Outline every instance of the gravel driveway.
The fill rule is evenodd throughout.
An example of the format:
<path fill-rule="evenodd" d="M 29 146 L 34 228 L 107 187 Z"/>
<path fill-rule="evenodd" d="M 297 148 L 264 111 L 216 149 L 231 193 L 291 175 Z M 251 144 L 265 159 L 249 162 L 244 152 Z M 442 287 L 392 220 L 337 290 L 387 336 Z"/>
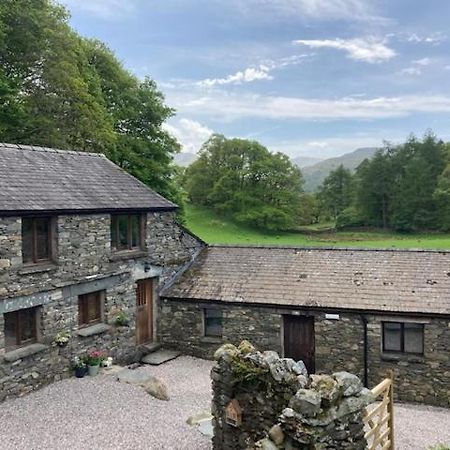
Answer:
<path fill-rule="evenodd" d="M 143 367 L 135 370 L 147 372 L 159 378 L 167 385 L 171 398 L 169 402 L 159 401 L 144 393 L 141 388 L 116 382 L 112 375 L 100 375 L 94 378 L 87 377 L 83 379 L 70 378 L 22 398 L 8 401 L 0 405 L 0 450 L 83 450 L 87 449 L 100 450 L 210 450 L 210 440 L 185 423 L 189 416 L 209 409 L 210 399 L 210 389 L 209 372 L 212 366 L 211 362 L 189 357 L 181 357 L 157 367 Z M 396 405 L 396 450 L 421 450 L 439 442 L 450 444 L 450 410 L 420 406 Z"/>

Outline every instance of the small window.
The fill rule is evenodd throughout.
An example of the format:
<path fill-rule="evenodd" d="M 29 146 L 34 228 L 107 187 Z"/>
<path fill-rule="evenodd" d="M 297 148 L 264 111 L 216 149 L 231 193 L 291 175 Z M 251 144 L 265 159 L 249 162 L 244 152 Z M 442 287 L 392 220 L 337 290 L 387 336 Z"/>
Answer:
<path fill-rule="evenodd" d="M 383 329 L 383 352 L 394 352 L 416 354 L 424 354 L 424 325 L 415 323 L 385 322 L 382 323 Z"/>
<path fill-rule="evenodd" d="M 7 313 L 4 314 L 5 331 L 4 329 L 5 337 L 5 346 L 7 351 L 9 351 L 37 342 L 37 332 L 38 308 L 29 308 L 21 310 Z"/>
<path fill-rule="evenodd" d="M 48 261 L 51 259 L 52 254 L 52 233 L 51 218 L 47 217 L 41 217 L 39 218 L 22 218 L 22 253 L 23 263 L 36 263 Z"/>
<path fill-rule="evenodd" d="M 222 337 L 223 327 L 223 315 L 222 310 L 216 309 L 204 309 L 204 326 L 205 336 L 210 337 Z"/>
<path fill-rule="evenodd" d="M 104 291 L 99 291 L 95 292 L 81 295 L 78 297 L 79 317 L 79 326 L 85 326 L 92 325 L 101 322 L 103 317 L 103 311 Z"/>
<path fill-rule="evenodd" d="M 132 215 L 115 215 L 111 216 L 111 241 L 112 249 L 116 251 L 131 250 L 143 248 L 144 222 L 143 216 L 138 214 Z"/>

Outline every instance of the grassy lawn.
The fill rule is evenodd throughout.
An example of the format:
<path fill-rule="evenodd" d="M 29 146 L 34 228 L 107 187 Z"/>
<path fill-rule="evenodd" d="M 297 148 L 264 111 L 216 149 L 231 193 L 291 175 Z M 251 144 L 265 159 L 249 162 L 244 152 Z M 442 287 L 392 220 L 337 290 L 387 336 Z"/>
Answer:
<path fill-rule="evenodd" d="M 274 233 L 264 232 L 241 226 L 230 221 L 219 217 L 207 209 L 193 206 L 187 204 L 186 211 L 187 227 L 207 242 L 213 244 L 250 244 L 310 246 L 392 248 L 417 248 L 440 249 L 450 249 L 450 234 L 403 234 L 379 231 L 355 232 L 350 231 L 310 234 L 306 231 L 299 233 L 278 232 Z"/>

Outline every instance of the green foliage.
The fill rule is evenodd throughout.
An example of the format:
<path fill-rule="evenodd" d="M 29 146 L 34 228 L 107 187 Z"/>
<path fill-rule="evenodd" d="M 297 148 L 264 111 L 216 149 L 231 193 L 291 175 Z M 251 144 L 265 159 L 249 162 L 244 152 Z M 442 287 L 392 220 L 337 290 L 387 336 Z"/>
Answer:
<path fill-rule="evenodd" d="M 240 356 L 236 355 L 231 358 L 231 366 L 233 371 L 234 381 L 239 383 L 240 382 L 250 383 L 254 385 L 254 383 L 264 383 L 267 381 L 265 377 L 268 373 L 270 369 L 258 366 L 257 366 L 250 361 L 244 361 Z"/>
<path fill-rule="evenodd" d="M 324 210 L 330 214 L 335 220 L 342 211 L 349 207 L 352 201 L 353 193 L 353 181 L 351 172 L 341 164 L 339 167 L 329 173 L 319 190 L 319 198 Z"/>
<path fill-rule="evenodd" d="M 179 144 L 160 126 L 174 112 L 164 104 L 164 98 L 150 78 L 142 81 L 131 75 L 104 44 L 81 37 L 69 27 L 67 11 L 49 0 L 3 0 L 0 6 L 0 141 L 39 145 L 104 153 L 113 161 L 148 185 L 175 202 L 182 201 L 173 181 L 174 169 L 172 162 L 173 154 L 179 150 Z"/>
<path fill-rule="evenodd" d="M 292 164 L 287 156 L 281 153 L 272 154 L 264 147 L 257 142 L 239 139 L 228 139 L 220 135 L 213 135 L 202 147 L 199 158 L 185 170 L 185 188 L 192 203 L 209 207 L 221 215 L 233 217 L 237 222 L 258 228 L 273 230 L 294 228 L 300 220 L 301 206 L 300 195 L 302 191 L 302 178 L 300 170 Z"/>
<path fill-rule="evenodd" d="M 358 210 L 355 207 L 351 206 L 338 213 L 340 214 L 337 216 L 336 225 L 337 229 L 357 227 L 361 227 L 365 225 L 364 219 L 361 216 Z"/>

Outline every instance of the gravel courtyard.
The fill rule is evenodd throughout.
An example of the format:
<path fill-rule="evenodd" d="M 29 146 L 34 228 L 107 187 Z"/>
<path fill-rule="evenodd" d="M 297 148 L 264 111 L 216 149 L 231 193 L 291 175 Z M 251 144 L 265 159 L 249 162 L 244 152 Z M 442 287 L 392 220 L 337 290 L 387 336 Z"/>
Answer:
<path fill-rule="evenodd" d="M 23 398 L 7 401 L 0 406 L 0 449 L 9 450 L 79 450 L 91 449 L 144 450 L 211 450 L 209 439 L 200 434 L 196 429 L 186 424 L 186 419 L 192 415 L 209 409 L 210 389 L 209 372 L 212 366 L 211 362 L 189 357 L 181 357 L 157 367 L 146 366 L 135 370 L 145 371 L 159 378 L 167 385 L 171 398 L 169 402 L 157 400 L 145 393 L 141 388 L 117 382 L 112 375 L 101 375 L 95 378 L 86 377 L 82 379 L 72 378 L 52 385 Z M 450 410 L 410 405 L 396 405 L 396 448 L 400 450 L 420 450 L 438 442 L 450 444 Z"/>

